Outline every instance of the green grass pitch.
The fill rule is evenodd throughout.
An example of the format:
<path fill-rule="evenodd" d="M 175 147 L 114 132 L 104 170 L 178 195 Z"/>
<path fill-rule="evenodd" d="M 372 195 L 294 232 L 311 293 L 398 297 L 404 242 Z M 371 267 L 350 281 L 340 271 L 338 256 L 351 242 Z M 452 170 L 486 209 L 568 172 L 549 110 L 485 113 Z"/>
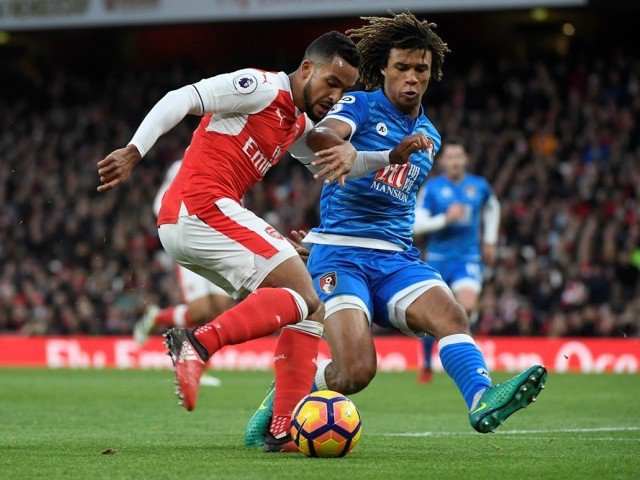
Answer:
<path fill-rule="evenodd" d="M 465 479 L 640 479 L 640 375 L 550 375 L 545 390 L 534 405 L 510 418 L 497 434 L 476 435 L 469 426 L 464 405 L 451 380 L 440 373 L 429 386 L 416 385 L 413 374 L 380 373 L 366 391 L 352 397 L 362 414 L 364 433 L 353 454 L 341 459 L 310 459 L 297 454 L 267 454 L 243 446 L 243 428 L 264 394 L 272 374 L 265 372 L 214 372 L 224 383 L 220 388 L 202 387 L 198 408 L 190 414 L 177 406 L 170 372 L 118 371 L 0 370 L 0 479 L 37 478 L 130 478 L 297 479 L 372 479 L 376 478 Z M 497 382 L 506 379 L 506 375 L 495 375 Z M 116 454 L 101 453 L 111 448 Z"/>

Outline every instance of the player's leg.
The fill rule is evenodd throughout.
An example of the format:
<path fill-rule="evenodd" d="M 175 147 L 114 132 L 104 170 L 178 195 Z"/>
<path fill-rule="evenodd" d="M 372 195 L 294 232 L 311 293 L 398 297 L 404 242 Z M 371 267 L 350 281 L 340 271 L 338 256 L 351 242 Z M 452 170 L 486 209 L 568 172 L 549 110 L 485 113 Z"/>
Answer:
<path fill-rule="evenodd" d="M 426 384 L 430 382 L 432 378 L 432 363 L 433 349 L 436 339 L 429 335 L 426 335 L 420 340 L 422 348 L 423 354 L 423 361 L 422 366 L 418 375 L 418 382 L 421 383 Z"/>
<path fill-rule="evenodd" d="M 427 384 L 431 381 L 433 373 L 431 368 L 434 346 L 436 342 L 436 339 L 430 335 L 426 335 L 420 339 L 423 355 L 423 361 L 422 366 L 418 374 L 417 379 L 419 383 Z M 450 284 L 451 275 L 453 272 L 451 266 L 452 266 L 451 262 L 441 261 L 435 261 L 428 264 L 436 270 L 447 284 Z"/>
<path fill-rule="evenodd" d="M 337 391 L 346 394 L 354 393 L 366 387 L 376 373 L 376 356 L 368 320 L 365 313 L 358 309 L 345 309 L 330 315 L 325 321 L 324 333 L 331 350 L 331 359 L 319 361 L 317 367 L 313 388 L 306 392 L 327 389 Z M 261 446 L 264 442 L 265 437 L 271 422 L 273 411 L 275 390 L 273 382 L 257 410 L 249 421 L 245 433 L 245 446 Z"/>
<path fill-rule="evenodd" d="M 160 309 L 155 305 L 148 305 L 141 319 L 134 327 L 134 337 L 139 343 L 144 344 L 153 331 L 164 328 L 176 327 L 183 328 L 201 325 L 214 318 L 233 305 L 233 300 L 225 291 L 205 278 L 176 263 L 176 275 L 183 303 L 162 309 Z"/>
<path fill-rule="evenodd" d="M 289 444 L 290 419 L 294 408 L 301 398 L 308 394 L 312 387 L 315 373 L 319 342 L 322 336 L 324 316 L 324 307 L 313 287 L 311 279 L 304 264 L 298 255 L 287 260 L 273 270 L 261 284 L 261 288 L 286 288 L 296 292 L 303 299 L 310 313 L 301 321 L 284 327 L 279 335 L 274 354 L 274 367 L 275 379 L 272 416 L 269 431 L 265 439 L 265 451 L 297 451 L 294 445 Z"/>
<path fill-rule="evenodd" d="M 187 409 L 194 409 L 198 386 L 197 381 L 211 355 L 224 346 L 236 344 L 273 333 L 286 325 L 294 324 L 311 317 L 318 326 L 323 318 L 322 305 L 314 291 L 304 265 L 291 245 L 270 226 L 250 212 L 231 200 L 223 199 L 216 201 L 210 212 L 197 216 L 181 216 L 178 223 L 160 226 L 160 237 L 164 247 L 179 263 L 224 288 L 228 292 L 242 295 L 251 292 L 241 303 L 225 312 L 209 323 L 194 330 L 171 330 L 166 337 L 174 364 L 179 392 Z M 304 337 L 311 337 L 314 333 L 304 332 Z M 310 344 L 319 342 L 316 338 L 305 343 Z M 314 375 L 311 371 L 309 383 Z"/>
<path fill-rule="evenodd" d="M 377 359 L 369 322 L 366 313 L 358 308 L 349 308 L 337 311 L 326 318 L 325 323 L 325 337 L 329 345 L 331 353 L 331 359 L 319 362 L 314 384 L 318 390 L 326 389 L 336 391 L 347 395 L 356 393 L 364 389 L 375 376 L 377 368 Z"/>
<path fill-rule="evenodd" d="M 472 427 L 481 433 L 488 433 L 501 425 L 509 416 L 532 402 L 544 387 L 546 379 L 546 369 L 540 365 L 535 365 L 505 383 L 492 386 L 484 357 L 471 336 L 464 311 L 443 285 L 424 292 L 408 306 L 405 313 L 407 326 L 412 330 L 429 332 L 437 339 L 440 357 L 443 367 L 455 382 L 470 410 L 469 417 Z"/>
<path fill-rule="evenodd" d="M 507 417 L 530 402 L 543 387 L 546 376 L 545 367 L 535 366 L 504 384 L 492 388 L 486 361 L 471 336 L 467 316 L 437 272 L 420 260 L 413 258 L 407 258 L 404 268 L 389 276 L 386 285 L 392 285 L 396 293 L 392 295 L 388 286 L 383 286 L 379 291 L 380 298 L 389 298 L 387 305 L 390 324 L 407 333 L 416 332 L 428 333 L 438 340 L 439 353 L 444 368 L 457 385 L 470 410 L 470 420 L 474 428 L 483 433 L 494 430 Z M 411 256 L 410 252 L 403 252 L 403 256 Z M 407 286 L 411 279 L 416 283 Z"/>
<path fill-rule="evenodd" d="M 471 338 L 467 318 L 463 310 L 444 283 L 435 282 L 422 291 L 416 290 L 417 297 L 408 306 L 405 304 L 395 308 L 399 310 L 405 308 L 404 317 L 408 328 L 413 331 L 430 333 L 439 343 L 440 356 L 444 369 L 452 378 L 458 387 L 470 409 L 474 406 L 482 392 L 491 385 L 488 370 L 482 354 Z"/>
<path fill-rule="evenodd" d="M 314 282 L 313 284 L 320 297 L 325 303 L 325 338 L 330 348 L 331 359 L 319 362 L 315 380 L 316 389 L 328 389 L 347 394 L 355 393 L 365 388 L 375 375 L 377 367 L 376 355 L 370 328 L 373 306 L 366 273 L 373 258 L 369 249 L 326 245 L 317 245 L 312 248 L 307 265 Z"/>
<path fill-rule="evenodd" d="M 318 245 L 313 248 L 307 265 L 314 278 L 313 284 L 321 298 L 326 304 L 325 336 L 329 342 L 335 363 L 326 361 L 319 364 L 315 382 L 320 389 L 330 388 L 344 392 L 350 388 L 363 388 L 371 379 L 375 373 L 376 361 L 369 329 L 368 315 L 370 302 L 366 280 L 358 271 L 358 262 L 351 264 L 348 260 L 350 255 L 345 253 L 345 247 L 337 247 Z M 261 444 L 266 432 L 274 401 L 274 392 L 272 388 L 249 422 L 245 434 L 245 445 L 250 446 Z"/>
<path fill-rule="evenodd" d="M 451 275 L 451 279 L 447 281 L 456 299 L 465 311 L 470 321 L 471 326 L 475 323 L 477 315 L 478 298 L 482 287 L 482 264 L 474 262 L 455 262 L 452 269 Z"/>

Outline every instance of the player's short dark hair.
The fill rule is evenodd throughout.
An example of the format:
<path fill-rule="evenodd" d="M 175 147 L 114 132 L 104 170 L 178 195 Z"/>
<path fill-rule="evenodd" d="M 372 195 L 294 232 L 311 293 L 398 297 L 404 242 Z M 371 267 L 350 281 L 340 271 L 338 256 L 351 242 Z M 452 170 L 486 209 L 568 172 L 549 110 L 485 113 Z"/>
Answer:
<path fill-rule="evenodd" d="M 459 136 L 452 135 L 445 137 L 442 141 L 441 150 L 443 150 L 445 146 L 450 145 L 457 146 L 461 146 L 466 153 L 468 150 L 466 141 L 461 137 Z"/>
<path fill-rule="evenodd" d="M 346 35 L 336 31 L 332 31 L 322 35 L 314 40 L 307 48 L 303 58 L 316 59 L 323 59 L 329 61 L 333 59 L 336 55 L 343 59 L 355 68 L 359 68 L 361 63 L 361 57 L 355 42 Z"/>
<path fill-rule="evenodd" d="M 408 11 L 400 14 L 392 14 L 388 17 L 360 17 L 368 23 L 357 29 L 351 29 L 346 32 L 351 38 L 358 40 L 357 45 L 362 58 L 362 64 L 359 81 L 364 84 L 367 90 L 373 90 L 381 87 L 384 82 L 384 77 L 380 71 L 387 66 L 391 48 L 432 51 L 432 60 L 431 77 L 439 81 L 442 77 L 442 67 L 446 53 L 450 52 L 448 46 L 435 32 L 436 24 L 418 20 L 413 14 Z"/>

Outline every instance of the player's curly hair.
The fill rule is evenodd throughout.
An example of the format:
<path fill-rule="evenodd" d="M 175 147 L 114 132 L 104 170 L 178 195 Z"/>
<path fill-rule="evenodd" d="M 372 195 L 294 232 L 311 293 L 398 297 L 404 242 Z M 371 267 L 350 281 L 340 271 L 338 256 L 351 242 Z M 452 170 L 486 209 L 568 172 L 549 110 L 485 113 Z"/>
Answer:
<path fill-rule="evenodd" d="M 442 77 L 442 67 L 446 53 L 450 52 L 448 46 L 435 32 L 436 24 L 418 20 L 410 11 L 399 14 L 390 13 L 391 17 L 360 17 L 368 23 L 359 28 L 347 30 L 347 35 L 356 41 L 362 58 L 359 81 L 364 85 L 366 90 L 374 90 L 383 86 L 384 78 L 381 72 L 382 68 L 386 67 L 391 49 L 420 49 L 432 51 L 431 77 L 439 81 Z"/>

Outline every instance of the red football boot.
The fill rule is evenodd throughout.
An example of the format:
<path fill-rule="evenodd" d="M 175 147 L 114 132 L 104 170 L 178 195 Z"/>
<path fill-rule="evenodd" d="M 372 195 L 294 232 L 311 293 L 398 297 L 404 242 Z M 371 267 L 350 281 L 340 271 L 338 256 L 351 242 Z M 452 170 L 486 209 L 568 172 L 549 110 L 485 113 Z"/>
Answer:
<path fill-rule="evenodd" d="M 172 328 L 164 334 L 165 340 L 165 345 L 172 360 L 175 377 L 176 394 L 180 400 L 179 404 L 183 406 L 189 411 L 195 408 L 200 381 L 201 376 L 206 368 L 209 356 L 205 349 L 195 339 L 191 330 L 182 328 Z"/>

